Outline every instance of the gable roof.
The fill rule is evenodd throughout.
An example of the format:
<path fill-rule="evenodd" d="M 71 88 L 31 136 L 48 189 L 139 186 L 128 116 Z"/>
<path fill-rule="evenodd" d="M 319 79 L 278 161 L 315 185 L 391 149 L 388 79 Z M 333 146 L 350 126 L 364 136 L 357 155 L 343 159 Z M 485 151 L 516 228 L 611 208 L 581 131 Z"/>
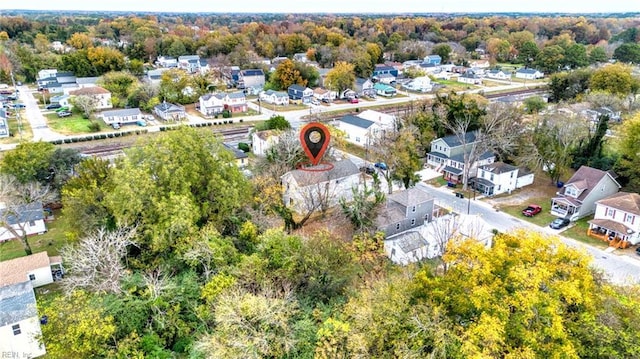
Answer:
<path fill-rule="evenodd" d="M 164 102 L 154 106 L 155 111 L 168 112 L 183 112 L 185 111 L 184 107 L 180 105 L 176 105 L 171 103 Z"/>
<path fill-rule="evenodd" d="M 240 73 L 243 76 L 264 76 L 264 73 L 262 69 L 248 69 L 246 70 L 241 70 Z"/>
<path fill-rule="evenodd" d="M 372 126 L 375 122 L 352 115 L 344 115 L 339 121 L 358 127 L 365 129 L 367 129 Z"/>
<path fill-rule="evenodd" d="M 271 89 L 265 91 L 265 95 L 268 96 L 283 97 L 287 97 L 288 99 L 288 94 L 284 92 L 272 90 Z"/>
<path fill-rule="evenodd" d="M 248 156 L 245 152 L 237 148 L 232 145 L 227 143 L 223 143 L 223 146 L 227 149 L 233 152 L 235 158 L 238 159 L 247 158 Z"/>
<path fill-rule="evenodd" d="M 540 72 L 539 70 L 528 68 L 521 68 L 516 71 L 517 73 L 528 74 L 534 74 Z"/>
<path fill-rule="evenodd" d="M 596 202 L 598 204 L 619 209 L 626 212 L 640 215 L 640 194 L 636 193 L 622 192 L 618 192 L 606 198 L 600 200 Z"/>
<path fill-rule="evenodd" d="M 288 89 L 291 90 L 302 92 L 305 91 L 306 88 L 300 85 L 296 84 L 291 84 Z"/>
<path fill-rule="evenodd" d="M 518 167 L 498 161 L 488 165 L 483 166 L 482 169 L 496 174 L 499 174 L 511 172 L 518 170 Z"/>
<path fill-rule="evenodd" d="M 26 319 L 34 317 L 37 317 L 36 299 L 33 288 L 30 281 L 23 281 L 23 282 L 0 287 L 0 327 L 17 323 Z"/>
<path fill-rule="evenodd" d="M 444 141 L 449 147 L 456 147 L 462 145 L 462 143 L 458 137 L 457 135 L 448 135 L 450 136 L 441 137 L 440 139 Z M 470 144 L 474 142 L 475 142 L 476 136 L 476 135 L 475 131 L 471 131 L 464 134 L 466 135 L 464 136 L 466 144 Z"/>
<path fill-rule="evenodd" d="M 428 201 L 433 199 L 434 197 L 430 194 L 416 187 L 411 188 L 407 189 L 393 193 L 394 194 L 389 195 L 389 200 L 396 202 L 406 207 L 414 206 Z"/>
<path fill-rule="evenodd" d="M 49 267 L 51 262 L 47 252 L 45 251 L 26 256 L 0 262 L 0 287 L 23 282 L 29 280 L 28 273 L 40 268 Z"/>
<path fill-rule="evenodd" d="M 130 109 L 120 109 L 116 110 L 104 111 L 100 114 L 104 117 L 121 117 L 128 116 L 141 115 L 141 112 L 139 108 L 132 108 Z"/>
<path fill-rule="evenodd" d="M 621 187 L 611 174 L 605 171 L 586 166 L 583 165 L 579 168 L 569 180 L 569 181 L 565 183 L 565 187 L 572 185 L 581 190 L 582 191 L 578 198 L 580 201 L 587 197 L 587 196 L 602 179 L 607 176 L 620 188 Z"/>
<path fill-rule="evenodd" d="M 358 166 L 349 159 L 347 159 L 332 163 L 334 167 L 328 171 L 316 172 L 301 170 L 294 170 L 289 172 L 297 182 L 298 186 L 302 187 L 332 180 L 337 180 L 354 175 L 359 175 L 360 173 Z"/>
<path fill-rule="evenodd" d="M 6 219 L 7 223 L 11 225 L 20 223 L 24 223 L 32 221 L 40 220 L 44 219 L 44 213 L 43 206 L 41 202 L 34 202 L 19 206 L 16 210 L 17 216 L 9 214 Z M 0 214 L 6 210 L 1 208 L 0 208 Z"/>
<path fill-rule="evenodd" d="M 69 91 L 69 94 L 72 95 L 79 96 L 83 95 L 87 96 L 105 94 L 110 94 L 110 91 L 98 86 L 94 86 L 92 87 L 86 87 L 71 91 Z"/>

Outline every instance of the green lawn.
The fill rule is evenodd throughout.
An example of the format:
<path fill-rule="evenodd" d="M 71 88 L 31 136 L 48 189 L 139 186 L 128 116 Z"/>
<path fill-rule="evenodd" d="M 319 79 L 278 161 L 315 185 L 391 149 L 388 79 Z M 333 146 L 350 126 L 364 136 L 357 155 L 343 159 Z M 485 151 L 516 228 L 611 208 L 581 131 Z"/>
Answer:
<path fill-rule="evenodd" d="M 12 136 L 5 138 L 0 139 L 0 143 L 4 144 L 11 143 L 16 143 L 22 140 L 31 140 L 32 134 L 31 128 L 28 121 L 24 117 L 24 111 L 21 111 L 21 115 L 22 135 L 18 130 L 18 122 L 16 118 L 12 117 L 8 118 L 9 131 Z"/>
<path fill-rule="evenodd" d="M 53 130 L 62 134 L 78 134 L 89 133 L 93 132 L 89 128 L 91 120 L 85 119 L 79 114 L 74 114 L 71 116 L 63 118 L 57 117 L 59 116 L 55 113 L 45 115 L 48 121 L 49 127 Z M 101 120 L 93 120 L 100 125 L 101 131 L 111 129 Z"/>
<path fill-rule="evenodd" d="M 586 234 L 589 227 L 588 222 L 589 218 L 584 218 L 577 221 L 569 228 L 562 233 L 563 236 L 571 238 L 589 245 L 601 248 L 607 248 L 608 244 L 596 238 L 590 237 Z"/>
<path fill-rule="evenodd" d="M 41 235 L 35 235 L 28 238 L 33 253 L 44 251 L 47 251 L 50 256 L 59 254 L 59 251 L 66 242 L 66 239 L 63 228 L 61 228 L 60 211 L 56 210 L 54 213 L 56 219 L 47 223 L 47 232 Z M 11 259 L 24 256 L 25 252 L 21 243 L 19 240 L 14 239 L 0 243 L 0 261 Z"/>
<path fill-rule="evenodd" d="M 550 214 L 550 201 L 549 197 L 533 197 L 528 202 L 518 205 L 500 206 L 500 210 L 513 216 L 522 219 L 526 220 L 530 222 L 539 226 L 548 226 L 556 217 Z M 542 211 L 536 215 L 532 217 L 527 217 L 522 214 L 522 210 L 526 208 L 528 204 L 536 204 L 542 206 Z"/>

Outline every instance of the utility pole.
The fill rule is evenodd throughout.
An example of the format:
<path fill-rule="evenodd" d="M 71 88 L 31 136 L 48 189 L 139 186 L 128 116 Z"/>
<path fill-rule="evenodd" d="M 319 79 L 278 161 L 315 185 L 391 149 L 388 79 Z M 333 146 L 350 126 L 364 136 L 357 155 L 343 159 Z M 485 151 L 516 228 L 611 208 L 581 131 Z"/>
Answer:
<path fill-rule="evenodd" d="M 21 120 L 20 111 L 21 109 L 17 108 L 14 104 L 14 110 L 16 115 L 16 119 L 18 124 L 18 130 L 20 137 L 20 141 L 22 141 L 22 124 Z M 12 85 L 14 89 L 14 93 L 16 96 L 16 101 L 19 97 L 19 91 L 16 87 L 13 71 L 10 71 L 10 75 L 12 83 Z"/>

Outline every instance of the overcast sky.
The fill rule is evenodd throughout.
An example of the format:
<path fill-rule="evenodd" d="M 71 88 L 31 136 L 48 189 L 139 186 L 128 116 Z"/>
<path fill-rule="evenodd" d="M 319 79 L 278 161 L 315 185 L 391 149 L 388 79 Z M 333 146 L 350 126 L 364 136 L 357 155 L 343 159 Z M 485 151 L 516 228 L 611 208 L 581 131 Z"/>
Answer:
<path fill-rule="evenodd" d="M 485 1 L 479 0 L 328 0 L 190 0 L 185 1 L 165 0 L 65 0 L 58 1 L 44 0 L 26 0 L 20 1 L 0 0 L 0 9 L 61 10 L 99 10 L 144 11 L 197 12 L 211 12 L 294 13 L 416 13 L 451 12 L 564 12 L 572 13 L 617 12 L 640 12 L 640 0 L 609 0 L 605 1 L 595 0 L 538 0 L 534 1 L 502 0 Z"/>

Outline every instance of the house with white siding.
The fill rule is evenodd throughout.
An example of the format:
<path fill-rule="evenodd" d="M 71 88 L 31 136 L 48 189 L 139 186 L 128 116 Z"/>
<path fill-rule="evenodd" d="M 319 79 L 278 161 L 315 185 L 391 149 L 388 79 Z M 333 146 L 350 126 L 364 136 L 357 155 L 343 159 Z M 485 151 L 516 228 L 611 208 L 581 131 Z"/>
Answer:
<path fill-rule="evenodd" d="M 470 154 L 478 144 L 476 140 L 476 133 L 473 131 L 466 133 L 463 138 L 456 135 L 451 135 L 439 138 L 431 142 L 431 151 L 427 153 L 427 165 L 442 173 L 445 180 L 454 183 L 458 183 L 462 181 L 465 164 L 465 153 Z M 469 178 L 476 177 L 477 168 L 483 166 L 491 164 L 495 161 L 495 155 L 489 150 L 478 155 L 476 160 L 472 163 L 469 172 Z"/>
<path fill-rule="evenodd" d="M 54 280 L 60 280 L 64 274 L 64 270 L 61 257 L 57 256 L 48 256 L 48 253 L 45 251 L 0 262 L 0 286 L 15 284 L 29 281 L 34 288 L 40 287 L 54 282 Z"/>
<path fill-rule="evenodd" d="M 594 237 L 607 241 L 611 246 L 624 247 L 632 245 L 640 244 L 640 194 L 636 193 L 622 192 L 618 192 L 612 195 L 595 202 L 595 209 L 594 218 L 589 221 L 588 235 Z"/>
<path fill-rule="evenodd" d="M 35 202 L 14 207 L 7 207 L 0 203 L 0 212 L 2 220 L 0 223 L 0 242 L 10 240 L 25 235 L 29 236 L 43 233 L 47 231 L 45 221 L 44 209 L 41 202 Z"/>
<path fill-rule="evenodd" d="M 478 169 L 476 177 L 471 179 L 470 182 L 474 189 L 480 193 L 488 196 L 492 196 L 504 193 L 510 193 L 517 189 L 533 183 L 534 177 L 533 173 L 502 162 L 495 162 L 488 165 L 483 166 Z"/>
<path fill-rule="evenodd" d="M 34 358 L 42 356 L 46 354 L 46 350 L 44 344 L 39 339 L 42 335 L 34 291 L 30 281 L 26 280 L 21 282 L 0 286 L 0 353 L 7 358 Z"/>

